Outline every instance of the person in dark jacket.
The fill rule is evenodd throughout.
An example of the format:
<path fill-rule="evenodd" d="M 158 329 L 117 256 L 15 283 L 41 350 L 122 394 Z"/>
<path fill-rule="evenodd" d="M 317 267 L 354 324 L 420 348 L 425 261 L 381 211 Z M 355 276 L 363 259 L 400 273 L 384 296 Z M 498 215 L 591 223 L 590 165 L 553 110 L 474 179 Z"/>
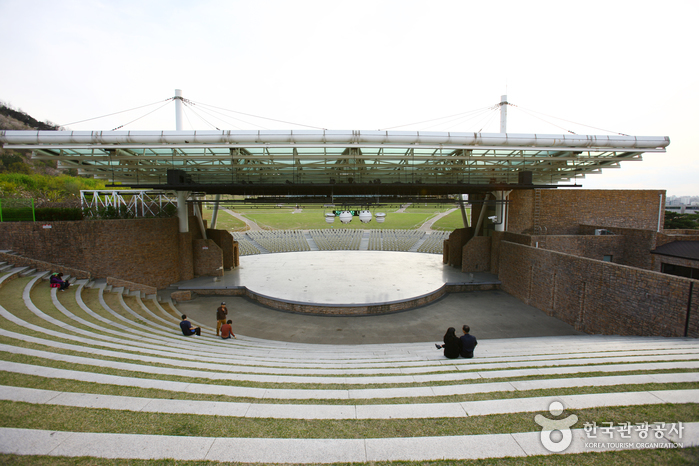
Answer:
<path fill-rule="evenodd" d="M 460 338 L 462 345 L 461 356 L 465 358 L 473 358 L 475 346 L 477 345 L 477 341 L 475 337 L 469 334 L 471 328 L 467 325 L 463 325 L 462 329 L 464 334 Z"/>
<path fill-rule="evenodd" d="M 217 325 L 216 336 L 219 336 L 220 330 L 223 325 L 225 325 L 228 312 L 225 302 L 221 302 L 221 305 L 217 309 L 216 317 L 217 321 Z"/>
<path fill-rule="evenodd" d="M 59 291 L 63 291 L 69 287 L 70 283 L 63 279 L 63 273 L 59 273 L 51 275 L 50 280 L 50 288 L 59 288 Z"/>
<path fill-rule="evenodd" d="M 184 336 L 197 335 L 201 335 L 201 331 L 200 327 L 193 327 L 191 323 L 187 318 L 187 316 L 183 314 L 182 316 L 182 320 L 180 324 L 181 329 Z"/>
<path fill-rule="evenodd" d="M 444 356 L 448 358 L 453 359 L 458 358 L 461 352 L 462 346 L 461 340 L 455 335 L 455 328 L 449 327 L 443 338 L 444 344 L 441 345 L 435 344 L 438 350 L 444 348 Z"/>

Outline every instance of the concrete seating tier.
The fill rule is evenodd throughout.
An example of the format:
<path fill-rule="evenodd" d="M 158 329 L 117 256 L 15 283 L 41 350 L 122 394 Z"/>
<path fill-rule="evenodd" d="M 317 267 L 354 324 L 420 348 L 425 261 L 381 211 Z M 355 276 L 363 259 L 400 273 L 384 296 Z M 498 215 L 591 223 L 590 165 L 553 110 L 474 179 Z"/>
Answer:
<path fill-rule="evenodd" d="M 261 252 L 250 240 L 245 233 L 234 232 L 233 234 L 234 240 L 238 242 L 239 248 L 239 253 L 241 256 L 250 255 L 260 254 Z"/>
<path fill-rule="evenodd" d="M 296 230 L 273 230 L 271 231 L 253 231 L 247 232 L 247 236 L 257 243 L 264 247 L 269 253 L 299 251 L 306 251 L 311 249 L 307 242 L 302 231 Z"/>
<path fill-rule="evenodd" d="M 369 247 L 370 250 L 396 251 L 408 251 L 425 235 L 425 231 L 411 230 L 372 230 L 371 233 Z"/>
<path fill-rule="evenodd" d="M 437 254 L 442 254 L 443 250 L 443 246 L 444 240 L 448 239 L 451 232 L 447 231 L 441 232 L 432 232 L 431 234 L 425 235 L 425 241 L 417 248 L 417 252 Z"/>
<path fill-rule="evenodd" d="M 433 254 L 442 254 L 443 242 L 448 236 L 450 232 L 436 232 L 428 233 L 416 230 L 371 230 L 328 229 L 324 230 L 310 230 L 307 235 L 303 231 L 293 230 L 250 231 L 246 233 L 233 233 L 234 239 L 239 242 L 240 256 L 264 253 L 291 252 L 314 250 L 366 250 L 389 251 L 409 251 Z"/>
<path fill-rule="evenodd" d="M 359 250 L 360 245 L 363 234 L 363 230 L 357 230 L 342 229 L 338 230 L 310 230 L 310 234 L 317 247 L 321 250 Z"/>
<path fill-rule="evenodd" d="M 681 439 L 669 431 L 651 441 L 623 441 L 633 449 L 638 445 L 682 443 L 685 448 L 699 443 L 699 420 L 692 417 L 699 399 L 699 342 L 695 339 L 585 335 L 579 336 L 481 340 L 474 359 L 446 360 L 431 342 L 376 345 L 316 345 L 263 340 L 243 335 L 227 342 L 215 337 L 215 329 L 202 322 L 202 337 L 183 337 L 179 329 L 179 312 L 171 302 L 161 303 L 138 294 L 131 296 L 100 281 L 77 280 L 65 293 L 49 288 L 44 280 L 48 270 L 21 277 L 28 269 L 11 267 L 0 273 L 0 370 L 10 375 L 0 387 L 0 400 L 42 411 L 64 406 L 73 417 L 96 410 L 127 412 L 135 425 L 105 426 L 102 431 L 47 428 L 38 421 L 26 429 L 10 424 L 0 429 L 0 454 L 43 455 L 278 463 L 305 463 L 456 460 L 493 457 L 551 455 L 540 442 L 541 430 L 533 421 L 536 412 L 547 414 L 551 401 L 562 401 L 567 414 L 583 415 L 604 408 L 606 414 L 642 415 L 650 405 L 689 414 Z M 279 422 L 278 433 L 297 423 L 316 423 L 328 427 L 322 436 L 228 436 L 224 434 L 187 436 L 187 432 L 159 435 L 137 429 L 140 422 L 153 422 L 186 412 L 187 422 L 206 424 L 222 417 L 264 425 Z M 507 425 L 515 416 L 532 420 L 530 430 L 441 433 L 433 424 L 473 421 Z M 575 424 L 569 455 L 586 451 L 584 426 Z M 362 432 L 369 421 L 402 434 L 366 437 Z M 671 419 L 631 419 L 632 422 L 659 422 Z M 408 429 L 396 427 L 410 421 Z M 613 463 L 615 453 L 605 453 Z"/>

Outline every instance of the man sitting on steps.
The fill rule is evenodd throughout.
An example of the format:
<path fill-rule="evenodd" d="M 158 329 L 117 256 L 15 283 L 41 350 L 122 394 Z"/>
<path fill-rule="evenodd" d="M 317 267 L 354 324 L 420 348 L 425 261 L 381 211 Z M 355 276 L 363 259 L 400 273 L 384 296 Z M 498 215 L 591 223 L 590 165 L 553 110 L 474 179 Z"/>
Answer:
<path fill-rule="evenodd" d="M 183 313 L 182 318 L 180 325 L 183 335 L 190 336 L 194 334 L 201 335 L 201 331 L 200 327 L 192 327 L 191 323 Z"/>
<path fill-rule="evenodd" d="M 475 337 L 469 334 L 471 328 L 467 325 L 463 325 L 462 329 L 464 334 L 460 338 L 462 343 L 461 356 L 465 358 L 473 358 L 475 346 L 477 345 L 477 341 Z"/>

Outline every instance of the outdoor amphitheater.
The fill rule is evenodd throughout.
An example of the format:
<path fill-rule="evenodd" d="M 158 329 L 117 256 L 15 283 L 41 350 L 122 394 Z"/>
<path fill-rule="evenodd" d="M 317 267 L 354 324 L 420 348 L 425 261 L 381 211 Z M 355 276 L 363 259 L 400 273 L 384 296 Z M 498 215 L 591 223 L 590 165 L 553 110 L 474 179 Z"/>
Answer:
<path fill-rule="evenodd" d="M 159 195 L 173 197 L 178 216 L 138 216 L 47 222 L 0 223 L 0 329 L 3 425 L 0 429 L 0 463 L 25 465 L 296 464 L 695 464 L 699 453 L 699 289 L 692 279 L 663 273 L 651 252 L 659 245 L 696 234 L 661 230 L 664 190 L 619 191 L 559 190 L 547 184 L 647 151 L 660 151 L 668 142 L 621 137 L 593 143 L 565 136 L 528 141 L 493 134 L 490 141 L 457 141 L 462 135 L 422 135 L 405 150 L 407 135 L 292 134 L 293 151 L 277 153 L 280 135 L 250 134 L 56 134 L 42 147 L 42 133 L 0 132 L 3 144 L 34 147 L 39 157 L 59 157 L 62 166 L 133 182 L 133 175 L 143 176 L 131 198 Z M 276 206 L 282 196 L 298 196 L 321 205 L 327 201 L 383 204 L 438 199 L 453 191 L 468 194 L 469 216 L 462 196 L 449 207 L 463 213 L 464 227 L 445 232 L 427 228 L 390 228 L 391 213 L 382 227 L 227 231 L 202 214 L 204 203 L 218 207 L 221 192 Z M 474 358 L 447 359 L 437 348 L 447 328 L 467 324 L 478 341 Z M 312 136 L 336 163 L 295 160 Z M 236 339 L 216 337 L 216 307 L 227 304 Z M 221 166 L 204 163 L 188 172 L 173 161 L 175 154 L 197 162 L 205 145 Z M 183 336 L 179 324 L 183 314 L 201 328 L 201 336 Z M 49 275 L 60 271 L 71 285 L 65 292 L 49 286 Z M 365 162 L 371 147 L 387 145 L 375 166 Z M 152 175 L 144 175 L 127 157 L 152 162 Z M 453 149 L 445 162 L 434 143 Z M 140 155 L 133 148 L 142 143 L 150 155 Z M 470 165 L 473 156 L 488 163 Z"/>
<path fill-rule="evenodd" d="M 583 453 L 584 461 L 663 463 L 690 459 L 697 451 L 686 444 L 697 438 L 699 424 L 680 420 L 697 415 L 699 347 L 695 339 L 584 335 L 541 313 L 518 325 L 521 334 L 532 328 L 555 335 L 499 339 L 482 312 L 497 301 L 501 319 L 522 319 L 522 313 L 535 313 L 497 292 L 472 304 L 476 296 L 453 295 L 433 305 L 403 313 L 359 318 L 305 316 L 283 313 L 237 298 L 227 298 L 237 338 L 226 342 L 215 336 L 213 311 L 221 298 L 178 304 L 166 298 L 107 285 L 104 280 L 69 280 L 74 284 L 64 293 L 48 286 L 48 272 L 3 263 L 0 292 L 2 327 L 2 397 L 9 426 L 1 429 L 5 464 L 74 464 L 69 458 L 90 457 L 90 464 L 111 464 L 120 458 L 250 463 L 370 463 L 404 461 L 420 463 L 497 457 L 500 464 L 519 464 L 515 458 L 557 454 L 542 442 L 535 415 L 556 419 L 548 407 L 557 400 L 579 419 L 566 454 Z M 457 327 L 468 319 L 479 339 L 475 359 L 448 360 L 432 344 L 440 340 L 445 316 Z M 271 232 L 244 239 L 267 251 L 304 251 L 308 244 L 298 233 Z M 317 236 L 340 250 L 356 249 L 358 233 Z M 182 337 L 178 324 L 184 311 L 203 329 L 201 337 Z M 389 234 L 391 248 L 400 243 L 403 251 L 416 247 L 418 233 Z M 302 340 L 324 342 L 307 344 L 287 335 L 305 329 Z M 365 333 L 373 343 L 357 344 Z"/>

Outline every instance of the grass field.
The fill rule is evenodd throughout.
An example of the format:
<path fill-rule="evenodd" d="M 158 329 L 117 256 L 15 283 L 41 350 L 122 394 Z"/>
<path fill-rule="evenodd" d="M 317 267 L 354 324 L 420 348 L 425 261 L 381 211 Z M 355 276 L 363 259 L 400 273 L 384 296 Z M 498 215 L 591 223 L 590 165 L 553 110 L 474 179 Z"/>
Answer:
<path fill-rule="evenodd" d="M 401 205 L 388 205 L 372 211 L 374 215 L 378 212 L 386 213 L 386 221 L 380 224 L 373 218 L 369 224 L 362 224 L 356 216 L 350 224 L 342 224 L 337 217 L 332 224 L 326 223 L 324 213 L 334 210 L 320 206 L 304 206 L 298 211 L 292 206 L 257 208 L 253 206 L 235 206 L 232 210 L 255 222 L 264 229 L 272 230 L 277 229 L 285 230 L 336 229 L 416 229 L 431 218 L 452 208 L 450 204 L 440 205 L 410 205 L 404 212 L 399 212 Z M 226 212 L 220 211 L 217 222 L 217 228 L 232 231 L 246 231 L 245 223 L 233 217 Z M 439 220 L 433 227 L 434 230 L 449 231 L 463 227 L 461 214 L 458 210 Z M 205 210 L 203 214 L 205 219 L 211 220 L 212 210 Z M 466 213 L 470 216 L 470 208 Z"/>

